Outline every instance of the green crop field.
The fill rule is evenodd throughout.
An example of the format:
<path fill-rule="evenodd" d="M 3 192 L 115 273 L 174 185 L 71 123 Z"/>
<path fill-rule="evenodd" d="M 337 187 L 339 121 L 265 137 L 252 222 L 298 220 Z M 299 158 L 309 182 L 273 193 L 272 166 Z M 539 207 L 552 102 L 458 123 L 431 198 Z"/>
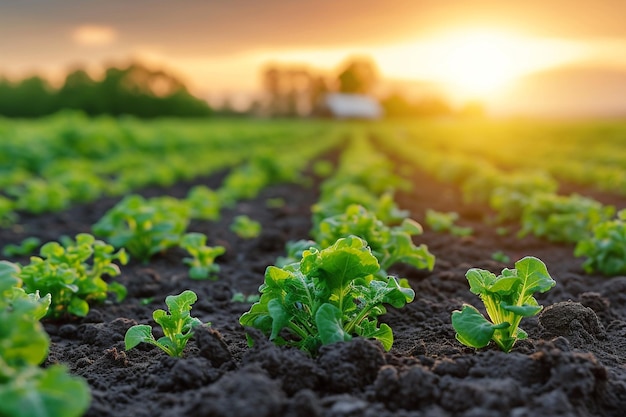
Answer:
<path fill-rule="evenodd" d="M 613 411 L 623 396 L 623 329 L 626 324 L 621 287 L 626 269 L 626 123 L 618 121 L 531 121 L 450 119 L 397 121 L 212 119 L 144 121 L 132 118 L 87 118 L 78 113 L 62 113 L 39 120 L 0 120 L 0 367 L 0 415 L 18 417 L 124 415 L 126 404 L 151 399 L 143 412 L 159 416 L 175 400 L 182 405 L 162 415 L 193 414 L 199 403 L 198 390 L 218 390 L 228 405 L 243 400 L 222 383 L 240 385 L 251 379 L 273 392 L 265 398 L 278 398 L 270 410 L 294 407 L 289 394 L 331 398 L 339 392 L 393 413 L 397 406 L 387 402 L 386 378 L 399 385 L 415 371 L 444 395 L 428 395 L 424 401 L 453 413 L 455 405 L 442 399 L 471 383 L 454 366 L 494 366 L 497 384 L 531 366 L 556 376 L 540 388 L 554 393 L 570 388 L 569 363 L 607 380 L 566 404 Z M 521 378 L 510 396 L 531 392 L 538 383 L 534 376 Z M 220 401 L 205 405 L 208 415 L 226 415 Z M 408 391 L 395 399 L 409 409 L 414 394 Z M 359 377 L 337 377 L 347 362 Z M 548 411 L 528 398 L 524 398 L 539 415 Z M 585 314 L 583 337 L 573 321 Z M 292 369 L 301 369 L 297 384 L 293 382 Z M 507 397 L 508 412 L 518 400 Z"/>

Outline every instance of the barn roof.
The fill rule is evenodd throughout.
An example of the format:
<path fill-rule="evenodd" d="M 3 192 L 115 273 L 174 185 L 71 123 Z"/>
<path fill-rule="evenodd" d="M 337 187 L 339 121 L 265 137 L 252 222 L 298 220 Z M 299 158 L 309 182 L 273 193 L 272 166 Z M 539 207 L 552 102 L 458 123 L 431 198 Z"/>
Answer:
<path fill-rule="evenodd" d="M 368 95 L 360 94 L 331 93 L 326 95 L 324 101 L 327 108 L 334 117 L 341 118 L 380 119 L 383 115 L 383 111 L 378 101 Z"/>

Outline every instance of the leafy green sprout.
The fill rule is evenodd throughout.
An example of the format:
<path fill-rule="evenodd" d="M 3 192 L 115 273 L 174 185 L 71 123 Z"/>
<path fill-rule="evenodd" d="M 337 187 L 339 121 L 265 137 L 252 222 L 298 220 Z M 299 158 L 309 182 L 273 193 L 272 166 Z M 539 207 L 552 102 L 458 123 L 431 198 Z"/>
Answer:
<path fill-rule="evenodd" d="M 246 239 L 252 239 L 257 237 L 261 234 L 262 227 L 260 223 L 252 219 L 246 215 L 237 215 L 233 220 L 230 226 L 231 231 L 241 238 Z"/>
<path fill-rule="evenodd" d="M 504 351 L 509 352 L 517 340 L 527 338 L 527 334 L 519 326 L 521 320 L 525 317 L 530 317 L 539 313 L 542 308 L 533 296 L 535 292 L 546 292 L 555 285 L 555 281 L 551 278 L 544 263 L 538 258 L 527 256 L 515 263 L 515 269 L 504 268 L 499 276 L 483 269 L 473 268 L 467 271 L 466 276 L 470 285 L 470 291 L 480 297 L 484 304 L 490 320 L 486 319 L 476 308 L 468 304 L 464 304 L 461 311 L 456 310 L 452 314 L 452 324 L 456 332 L 457 340 L 468 347 L 481 348 L 487 346 L 491 340 Z"/>
<path fill-rule="evenodd" d="M 260 287 L 261 297 L 240 319 L 241 325 L 257 328 L 269 336 L 270 340 L 279 345 L 293 345 L 314 355 L 320 346 L 351 339 L 354 335 L 379 340 L 385 349 L 389 351 L 393 342 L 392 328 L 384 323 L 379 326 L 376 318 L 386 312 L 385 303 L 398 308 L 413 300 L 415 294 L 406 281 L 389 276 L 378 278 L 379 264 L 364 240 L 354 236 L 339 239 L 330 247 L 320 250 L 316 248 L 305 250 L 300 261 L 280 268 L 273 266 L 267 267 L 264 284 Z M 287 332 L 292 337 L 284 337 Z"/>
<path fill-rule="evenodd" d="M 496 261 L 507 264 L 506 263 L 510 262 L 510 257 L 507 255 L 502 251 L 498 250 L 499 251 L 496 251 L 491 254 L 491 258 Z"/>
<path fill-rule="evenodd" d="M 587 258 L 582 265 L 586 273 L 592 273 L 598 271 L 607 276 L 613 276 L 626 274 L 626 208 L 617 213 L 617 218 L 597 223 L 594 227 L 591 235 L 577 243 L 574 254 L 578 257 L 585 256 Z"/>
<path fill-rule="evenodd" d="M 253 294 L 245 295 L 244 293 L 240 292 L 234 292 L 231 298 L 231 302 L 240 303 L 253 303 L 258 302 L 260 298 L 260 294 Z"/>
<path fill-rule="evenodd" d="M 124 265 L 128 262 L 128 257 L 123 248 L 116 252 L 114 247 L 86 233 L 76 235 L 75 240 L 68 238 L 63 239 L 63 243 L 53 242 L 48 242 L 41 247 L 39 257 L 35 256 L 31 257 L 31 262 L 20 269 L 19 277 L 23 282 L 24 290 L 31 294 L 37 291 L 43 294 L 51 294 L 52 301 L 48 315 L 57 317 L 67 312 L 74 315 L 82 317 L 89 312 L 89 303 L 93 301 L 104 301 L 107 297 L 107 293 L 113 293 L 119 302 L 126 297 L 126 287 L 116 282 L 107 283 L 103 278 L 104 274 L 112 278 L 120 274 L 120 268 L 114 261 Z"/>
<path fill-rule="evenodd" d="M 51 365 L 44 368 L 40 366 L 48 355 L 50 340 L 39 320 L 45 316 L 51 303 L 51 298 L 49 294 L 40 297 L 38 292 L 28 294 L 21 287 L 19 276 L 20 269 L 19 265 L 0 260 L 0 415 L 19 417 L 42 417 L 57 416 L 78 417 L 84 414 L 89 405 L 91 397 L 87 383 L 81 378 L 70 375 L 63 365 Z"/>
<path fill-rule="evenodd" d="M 455 212 L 441 212 L 430 209 L 427 209 L 425 216 L 425 222 L 433 231 L 440 232 L 448 232 L 455 236 L 462 237 L 470 236 L 473 232 L 472 227 L 461 227 L 455 224 L 459 218 L 459 214 Z"/>
<path fill-rule="evenodd" d="M 195 328 L 203 324 L 200 320 L 190 316 L 191 305 L 197 301 L 197 296 L 192 290 L 185 290 L 180 294 L 167 296 L 165 302 L 168 308 L 169 313 L 159 308 L 153 312 L 153 319 L 157 324 L 161 326 L 164 336 L 157 340 L 152 333 L 152 327 L 148 325 L 135 325 L 128 329 L 125 336 L 125 349 L 129 350 L 135 347 L 142 342 L 151 344 L 159 348 L 172 357 L 181 357 L 189 339 L 193 336 Z"/>
<path fill-rule="evenodd" d="M 215 258 L 225 253 L 225 248 L 222 246 L 206 246 L 207 236 L 201 233 L 187 233 L 181 238 L 180 246 L 188 252 L 191 256 L 183 259 L 183 262 L 190 267 L 189 274 L 190 278 L 198 280 L 207 279 L 216 279 L 220 269 L 219 265 L 215 264 Z"/>
<path fill-rule="evenodd" d="M 41 244 L 41 240 L 36 237 L 26 237 L 19 245 L 13 244 L 9 244 L 4 246 L 2 253 L 5 256 L 24 256 L 32 254 L 39 246 Z"/>

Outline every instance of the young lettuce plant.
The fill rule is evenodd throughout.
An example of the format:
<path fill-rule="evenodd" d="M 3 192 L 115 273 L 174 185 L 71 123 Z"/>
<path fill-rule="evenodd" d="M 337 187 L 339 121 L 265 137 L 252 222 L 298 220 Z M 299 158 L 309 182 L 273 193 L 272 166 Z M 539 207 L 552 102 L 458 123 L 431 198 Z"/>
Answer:
<path fill-rule="evenodd" d="M 483 269 L 473 268 L 466 273 L 466 277 L 469 282 L 471 292 L 480 296 L 486 308 L 487 313 L 491 321 L 487 319 L 473 306 L 464 303 L 461 311 L 456 310 L 452 314 L 452 324 L 456 332 L 456 337 L 458 341 L 467 346 L 477 348 L 486 347 L 492 339 L 504 352 L 509 352 L 517 340 L 527 338 L 527 334 L 518 326 L 522 318 L 534 316 L 540 312 L 542 308 L 533 296 L 535 292 L 546 292 L 555 285 L 555 281 L 551 278 L 544 263 L 537 258 L 529 256 L 517 261 L 514 269 L 505 268 L 499 276 Z"/>
<path fill-rule="evenodd" d="M 473 233 L 473 229 L 470 227 L 461 227 L 456 225 L 455 222 L 460 218 L 457 212 L 441 212 L 429 209 L 427 209 L 425 217 L 425 223 L 433 230 L 437 232 L 448 232 L 455 236 L 462 237 L 469 236 Z"/>
<path fill-rule="evenodd" d="M 399 309 L 414 299 L 414 292 L 405 281 L 390 277 L 379 278 L 375 276 L 380 269 L 377 259 L 372 254 L 365 241 L 354 235 L 336 240 L 334 244 L 323 250 L 312 248 L 303 252 L 303 256 L 299 263 L 290 264 L 282 268 L 269 266 L 266 271 L 264 284 L 260 287 L 261 299 L 239 318 L 242 325 L 259 329 L 278 345 L 293 345 L 314 355 L 321 345 L 350 340 L 354 336 L 378 339 L 387 351 L 391 348 L 393 341 L 393 332 L 387 324 L 378 325 L 377 318 L 386 312 L 384 304 L 389 304 Z"/>
<path fill-rule="evenodd" d="M 412 236 L 419 235 L 423 232 L 421 225 L 412 219 L 404 219 L 399 226 L 388 226 L 378 219 L 374 213 L 359 205 L 351 205 L 341 214 L 324 219 L 313 233 L 316 242 L 323 248 L 330 246 L 338 239 L 352 235 L 357 236 L 365 240 L 371 249 L 372 254 L 377 258 L 380 265 L 379 276 L 386 276 L 386 270 L 396 263 L 405 263 L 419 269 L 426 269 L 433 270 L 435 258 L 428 250 L 427 246 L 423 244 L 416 247 L 412 240 Z"/>
<path fill-rule="evenodd" d="M 230 228 L 236 235 L 244 239 L 250 239 L 258 237 L 260 235 L 262 228 L 261 224 L 245 215 L 239 215 L 234 218 Z"/>
<path fill-rule="evenodd" d="M 124 266 L 128 261 L 127 255 L 123 249 L 116 252 L 114 247 L 96 239 L 90 234 L 82 233 L 77 235 L 75 241 L 69 238 L 62 244 L 55 242 L 49 242 L 43 245 L 40 250 L 40 257 L 32 256 L 29 264 L 21 268 L 19 277 L 23 282 L 23 287 L 26 292 L 31 293 L 38 291 L 42 294 L 50 294 L 53 300 L 47 315 L 57 317 L 67 312 L 77 316 L 85 316 L 89 310 L 89 303 L 93 301 L 102 301 L 106 299 L 109 292 L 115 294 L 118 301 L 126 297 L 126 287 L 116 282 L 108 283 L 102 278 L 103 274 L 112 277 L 120 274 L 119 266 L 112 262 L 117 261 Z"/>
<path fill-rule="evenodd" d="M 225 253 L 225 248 L 222 246 L 211 247 L 206 245 L 206 235 L 199 233 L 187 233 L 181 238 L 180 246 L 188 252 L 191 256 L 183 259 L 184 263 L 191 267 L 189 273 L 190 278 L 198 280 L 209 279 L 217 279 L 217 274 L 220 269 L 219 265 L 215 264 L 215 258 Z"/>
<path fill-rule="evenodd" d="M 185 201 L 190 209 L 190 217 L 194 219 L 211 220 L 218 220 L 220 217 L 221 203 L 218 193 L 203 185 L 199 185 L 192 188 L 187 195 Z"/>
<path fill-rule="evenodd" d="M 190 316 L 191 305 L 197 301 L 197 296 L 192 290 L 187 290 L 176 296 L 171 295 L 166 297 L 165 303 L 168 307 L 169 313 L 159 308 L 153 312 L 153 318 L 155 322 L 161 326 L 164 336 L 157 340 L 153 335 L 151 326 L 147 325 L 135 325 L 128 329 L 125 336 L 125 349 L 129 350 L 143 342 L 156 346 L 172 357 L 181 357 L 188 341 L 194 335 L 194 329 L 203 324 L 200 320 Z"/>
<path fill-rule="evenodd" d="M 599 223 L 594 226 L 592 235 L 578 242 L 574 253 L 576 257 L 586 256 L 587 258 L 583 263 L 584 270 L 588 273 L 598 271 L 607 276 L 613 276 L 626 274 L 626 208 L 618 212 L 616 219 L 604 221 Z"/>
<path fill-rule="evenodd" d="M 129 195 L 122 200 L 105 214 L 93 227 L 93 231 L 96 235 L 105 239 L 116 248 L 125 248 L 134 257 L 145 262 L 154 255 L 178 244 L 189 223 L 189 206 L 183 202 L 171 197 L 160 197 L 147 200 L 138 195 Z"/>
<path fill-rule="evenodd" d="M 2 254 L 5 256 L 24 256 L 32 254 L 35 250 L 41 243 L 40 239 L 36 237 L 26 237 L 19 245 L 13 244 L 9 244 L 3 247 Z"/>
<path fill-rule="evenodd" d="M 41 364 L 47 357 L 50 343 L 49 338 L 39 321 L 47 313 L 51 300 L 50 294 L 40 297 L 38 292 L 29 295 L 20 287 L 21 283 L 18 277 L 20 269 L 18 265 L 0 260 L 0 415 L 16 417 L 41 417 L 58 416 L 77 417 L 82 416 L 89 406 L 90 396 L 88 385 L 82 378 L 69 375 L 66 368 L 61 365 L 52 365 L 42 369 Z"/>

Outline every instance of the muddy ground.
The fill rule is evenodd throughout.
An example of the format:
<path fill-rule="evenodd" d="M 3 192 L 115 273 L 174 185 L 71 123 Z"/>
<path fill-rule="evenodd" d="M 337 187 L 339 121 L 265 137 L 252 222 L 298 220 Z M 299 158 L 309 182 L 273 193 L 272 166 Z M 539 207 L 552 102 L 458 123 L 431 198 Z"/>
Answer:
<path fill-rule="evenodd" d="M 317 186 L 280 185 L 267 188 L 257 199 L 239 203 L 235 209 L 226 210 L 219 222 L 193 221 L 188 230 L 207 234 L 210 245 L 224 245 L 228 252 L 216 260 L 221 268 L 218 281 L 189 280 L 182 250 L 173 249 L 145 264 L 132 261 L 117 280 L 127 286 L 130 294 L 122 304 L 109 303 L 93 306 L 87 317 L 44 321 L 52 342 L 48 363 L 62 362 L 89 382 L 93 399 L 86 416 L 170 416 L 306 417 L 391 416 L 452 416 L 479 417 L 512 416 L 623 416 L 626 411 L 626 276 L 610 278 L 583 274 L 582 259 L 573 258 L 573 245 L 555 244 L 530 237 L 500 236 L 482 220 L 489 212 L 486 207 L 462 205 L 460 192 L 452 186 L 439 183 L 421 172 L 413 175 L 414 190 L 396 195 L 400 205 L 422 224 L 426 208 L 461 213 L 461 225 L 475 228 L 472 237 L 460 238 L 427 230 L 414 240 L 426 244 L 438 260 L 432 273 L 401 266 L 389 272 L 408 278 L 417 298 L 400 311 L 392 309 L 381 319 L 392 327 L 396 339 L 391 352 L 384 352 L 378 344 L 360 339 L 324 347 L 315 359 L 297 350 L 276 347 L 255 333 L 256 346 L 249 348 L 238 318 L 251 304 L 231 301 L 233 293 L 256 294 L 266 268 L 284 253 L 285 241 L 309 237 L 311 205 L 318 199 Z M 449 315 L 466 301 L 482 309 L 479 299 L 470 293 L 464 273 L 473 266 L 498 272 L 528 254 L 542 259 L 558 285 L 537 299 L 546 307 L 541 316 L 521 321 L 530 339 L 518 342 L 512 352 L 507 355 L 493 346 L 477 351 L 456 342 Z M 211 326 L 199 329 L 187 348 L 183 359 L 171 358 L 158 349 L 145 344 L 125 352 L 123 338 L 127 329 L 137 323 L 151 323 L 152 310 L 164 307 L 164 297 L 192 289 L 200 296 L 191 313 Z M 118 199 L 105 199 L 63 212 L 35 217 L 23 215 L 18 227 L 0 231 L 0 246 L 21 241 L 26 236 L 39 236 L 43 242 L 87 231 Z M 234 215 L 245 214 L 263 223 L 261 237 L 242 241 L 227 228 Z M 139 192 L 146 196 L 168 194 L 182 198 L 191 186 L 202 183 L 216 189 L 224 173 L 165 189 L 153 188 Z M 599 200 L 626 208 L 626 199 L 603 193 L 593 193 Z M 279 209 L 265 206 L 266 199 L 282 197 L 287 204 Z M 507 265 L 493 260 L 491 255 L 499 249 L 512 259 Z M 563 191 L 589 194 L 587 190 L 567 184 Z"/>

